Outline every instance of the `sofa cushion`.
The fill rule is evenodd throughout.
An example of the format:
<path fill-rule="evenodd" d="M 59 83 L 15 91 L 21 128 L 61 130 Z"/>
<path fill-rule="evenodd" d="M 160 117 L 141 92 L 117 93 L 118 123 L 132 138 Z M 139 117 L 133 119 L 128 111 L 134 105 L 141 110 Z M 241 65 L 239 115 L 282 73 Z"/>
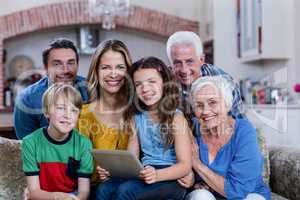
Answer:
<path fill-rule="evenodd" d="M 270 185 L 272 189 L 272 192 L 276 192 L 276 193 L 286 197 L 293 200 L 300 200 L 300 150 L 295 148 L 283 147 L 270 147 L 270 162 L 271 166 Z"/>
<path fill-rule="evenodd" d="M 275 193 L 271 193 L 271 199 L 274 200 L 288 200 L 288 199 L 281 196 Z"/>
<path fill-rule="evenodd" d="M 264 181 L 267 185 L 269 185 L 270 177 L 270 167 L 269 152 L 268 147 L 267 147 L 265 138 L 261 133 L 260 129 L 257 129 L 257 135 L 259 144 L 264 160 L 264 168 L 262 174 Z"/>
<path fill-rule="evenodd" d="M 1 137 L 0 138 L 0 193 L 0 199 L 22 199 L 22 195 L 25 187 L 26 186 L 26 182 L 24 174 L 22 170 L 22 164 L 20 146 L 21 142 L 17 140 L 13 140 Z"/>

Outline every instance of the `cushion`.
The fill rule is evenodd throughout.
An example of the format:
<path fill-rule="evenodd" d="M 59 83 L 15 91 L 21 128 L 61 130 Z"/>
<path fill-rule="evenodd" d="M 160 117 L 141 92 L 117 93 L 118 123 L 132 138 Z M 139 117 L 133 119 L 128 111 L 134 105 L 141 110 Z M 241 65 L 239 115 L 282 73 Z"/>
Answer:
<path fill-rule="evenodd" d="M 288 199 L 281 196 L 275 193 L 271 193 L 271 199 L 274 200 L 288 200 Z"/>
<path fill-rule="evenodd" d="M 23 192 L 26 185 L 26 180 L 22 168 L 21 152 L 20 147 L 21 141 L 4 138 L 0 136 L 0 199 L 22 199 Z"/>
<path fill-rule="evenodd" d="M 272 146 L 274 147 L 270 147 L 270 157 L 271 169 L 270 184 L 272 191 L 293 200 L 300 200 L 300 150 L 299 148 Z"/>
<path fill-rule="evenodd" d="M 264 160 L 264 166 L 262 174 L 264 182 L 268 185 L 269 185 L 270 179 L 270 164 L 269 155 L 269 151 L 267 147 L 265 138 L 264 137 L 261 133 L 260 129 L 256 129 L 257 133 L 258 140 L 259 144 Z"/>

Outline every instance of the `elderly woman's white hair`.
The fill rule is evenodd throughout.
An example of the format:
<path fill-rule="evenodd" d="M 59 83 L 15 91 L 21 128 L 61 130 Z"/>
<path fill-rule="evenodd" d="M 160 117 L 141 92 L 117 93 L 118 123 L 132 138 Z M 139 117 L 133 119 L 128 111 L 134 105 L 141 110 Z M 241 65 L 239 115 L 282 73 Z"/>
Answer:
<path fill-rule="evenodd" d="M 207 76 L 198 78 L 192 85 L 191 88 L 191 92 L 192 98 L 194 97 L 195 93 L 205 86 L 210 85 L 215 86 L 220 92 L 225 102 L 225 104 L 227 107 L 227 108 L 231 109 L 233 102 L 233 98 L 234 82 L 229 80 L 225 78 L 226 77 L 221 75 L 219 76 Z"/>
<path fill-rule="evenodd" d="M 172 62 L 171 54 L 171 50 L 172 46 L 177 45 L 193 45 L 195 49 L 196 52 L 196 56 L 200 58 L 200 57 L 203 53 L 203 47 L 202 42 L 200 38 L 196 33 L 189 31 L 180 31 L 173 33 L 169 38 L 166 44 L 166 49 L 168 58 L 171 64 Z"/>

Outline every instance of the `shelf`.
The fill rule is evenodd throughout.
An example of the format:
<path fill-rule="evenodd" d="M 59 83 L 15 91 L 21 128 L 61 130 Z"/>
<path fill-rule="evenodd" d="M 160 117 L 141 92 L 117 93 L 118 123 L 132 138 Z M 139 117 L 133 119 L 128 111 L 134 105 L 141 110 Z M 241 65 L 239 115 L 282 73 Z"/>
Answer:
<path fill-rule="evenodd" d="M 300 111 L 300 105 L 295 105 L 297 104 L 292 105 L 278 104 L 244 104 L 245 108 L 250 109 L 248 108 L 263 109 L 299 109 Z"/>
<path fill-rule="evenodd" d="M 9 124 L 11 123 L 7 124 L 0 124 L 0 132 L 5 131 L 13 131 L 14 129 L 14 128 L 13 124 Z"/>
<path fill-rule="evenodd" d="M 12 113 L 13 111 L 13 107 L 2 107 L 4 108 L 0 108 L 0 112 L 1 114 L 4 113 Z"/>
<path fill-rule="evenodd" d="M 0 137 L 3 137 L 11 139 L 16 139 L 16 137 L 13 124 L 7 123 L 9 124 L 0 124 Z"/>
<path fill-rule="evenodd" d="M 260 55 L 249 56 L 241 58 L 240 57 L 240 61 L 245 63 L 249 62 L 247 63 L 251 62 L 264 61 L 270 60 L 274 61 L 276 60 L 278 61 L 283 60 L 281 61 L 287 60 L 290 58 L 288 57 L 268 57 L 260 54 Z"/>

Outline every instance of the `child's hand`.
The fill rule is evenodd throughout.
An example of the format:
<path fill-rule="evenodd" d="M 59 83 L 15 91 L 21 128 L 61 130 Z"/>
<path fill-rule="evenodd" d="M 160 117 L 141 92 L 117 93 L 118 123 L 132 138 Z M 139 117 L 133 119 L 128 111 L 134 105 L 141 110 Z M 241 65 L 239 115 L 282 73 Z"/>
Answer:
<path fill-rule="evenodd" d="M 23 200 L 30 200 L 30 194 L 28 188 L 26 187 L 23 194 Z"/>
<path fill-rule="evenodd" d="M 194 173 L 191 171 L 189 174 L 177 180 L 178 183 L 182 186 L 186 188 L 188 188 L 192 186 L 193 186 L 195 180 L 194 179 Z"/>
<path fill-rule="evenodd" d="M 194 189 L 205 189 L 210 191 L 210 187 L 204 182 L 200 182 L 202 183 L 197 183 L 194 185 Z"/>
<path fill-rule="evenodd" d="M 139 177 L 144 180 L 147 184 L 151 184 L 157 182 L 157 173 L 154 167 L 150 166 L 145 166 L 143 170 L 140 171 Z"/>
<path fill-rule="evenodd" d="M 80 200 L 78 197 L 72 194 L 69 194 L 69 197 L 66 197 L 68 198 L 63 200 Z"/>
<path fill-rule="evenodd" d="M 54 196 L 54 200 L 79 200 L 75 195 L 62 192 L 55 192 Z"/>
<path fill-rule="evenodd" d="M 97 172 L 101 181 L 104 181 L 108 179 L 110 175 L 110 173 L 106 170 L 103 168 L 102 168 L 98 165 L 96 169 L 97 169 Z"/>

